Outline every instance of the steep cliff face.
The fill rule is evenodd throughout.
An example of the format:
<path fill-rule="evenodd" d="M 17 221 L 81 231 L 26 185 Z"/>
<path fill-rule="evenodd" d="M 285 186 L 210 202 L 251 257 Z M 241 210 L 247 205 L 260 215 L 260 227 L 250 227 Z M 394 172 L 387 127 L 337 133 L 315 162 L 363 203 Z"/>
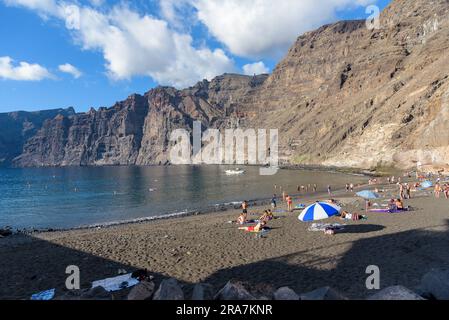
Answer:
<path fill-rule="evenodd" d="M 59 114 L 68 116 L 76 113 L 72 107 L 67 109 L 61 109 L 32 112 L 22 112 L 0 113 L 0 165 L 10 165 L 12 160 L 21 154 L 24 144 L 30 137 L 34 136 L 41 127 L 45 120 L 53 118 Z"/>
<path fill-rule="evenodd" d="M 447 52 L 449 44 L 449 2 L 445 0 L 432 1 L 416 0 L 412 1 L 394 0 L 380 16 L 380 29 L 368 30 L 364 21 L 345 21 L 323 27 L 300 37 L 261 88 L 255 101 L 243 107 L 258 111 L 252 122 L 259 126 L 281 128 L 281 154 L 286 161 L 298 163 L 364 167 L 372 167 L 381 162 L 404 167 L 413 167 L 419 162 L 445 164 L 449 155 L 447 151 L 449 142 L 442 131 L 447 120 L 447 101 L 444 97 L 448 89 L 449 59 Z"/>
<path fill-rule="evenodd" d="M 21 155 L 14 160 L 14 165 L 22 167 L 35 166 L 69 166 L 92 165 L 135 165 L 167 164 L 170 133 L 176 129 L 192 130 L 193 120 L 201 121 L 204 127 L 220 127 L 226 124 L 226 113 L 233 114 L 234 101 L 238 102 L 266 79 L 266 76 L 250 77 L 235 75 L 223 75 L 210 82 L 204 81 L 191 88 L 181 91 L 172 88 L 162 87 L 151 90 L 143 96 L 134 95 L 110 108 L 102 108 L 97 111 L 92 109 L 87 113 L 57 117 L 46 121 L 40 131 L 27 142 Z"/>
<path fill-rule="evenodd" d="M 135 95 L 111 108 L 70 116 L 61 116 L 46 122 L 41 130 L 25 144 L 23 153 L 14 163 L 20 166 L 51 165 L 158 164 L 167 163 L 168 138 L 172 130 L 179 128 L 191 129 L 193 120 L 200 120 L 205 127 L 222 128 L 232 127 L 277 128 L 280 132 L 280 153 L 283 160 L 293 163 L 362 167 L 368 168 L 381 163 L 410 168 L 418 163 L 446 164 L 449 157 L 449 143 L 447 125 L 449 118 L 449 18 L 449 0 L 393 0 L 380 17 L 380 29 L 368 30 L 365 21 L 345 21 L 325 26 L 300 36 L 270 76 L 249 77 L 234 75 L 223 75 L 211 81 L 204 81 L 191 88 L 179 91 L 172 88 L 157 88 L 142 96 Z"/>

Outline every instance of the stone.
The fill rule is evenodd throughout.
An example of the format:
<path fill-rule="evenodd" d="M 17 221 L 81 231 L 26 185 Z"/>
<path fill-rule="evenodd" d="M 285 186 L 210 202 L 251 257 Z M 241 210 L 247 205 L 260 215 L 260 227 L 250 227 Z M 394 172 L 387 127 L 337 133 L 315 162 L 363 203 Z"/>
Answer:
<path fill-rule="evenodd" d="M 127 300 L 150 300 L 154 293 L 155 289 L 155 283 L 151 281 L 142 281 L 132 288 L 130 292 L 127 297 Z"/>
<path fill-rule="evenodd" d="M 158 289 L 154 295 L 153 300 L 184 300 L 184 294 L 177 280 L 173 278 L 170 279 L 162 281 Z"/>
<path fill-rule="evenodd" d="M 342 294 L 334 289 L 330 287 L 323 287 L 310 292 L 309 293 L 301 294 L 300 299 L 303 300 L 347 300 L 347 298 Z"/>
<path fill-rule="evenodd" d="M 256 300 L 256 298 L 247 291 L 241 283 L 240 283 L 229 281 L 217 294 L 214 299 L 217 300 Z"/>
<path fill-rule="evenodd" d="M 438 300 L 449 300 L 449 271 L 436 270 L 432 270 L 424 275 L 421 281 L 420 287 L 424 293 L 429 294 L 433 297 Z"/>
<path fill-rule="evenodd" d="M 0 229 L 0 237 L 7 237 L 12 235 L 13 234 L 11 230 L 9 229 Z"/>
<path fill-rule="evenodd" d="M 193 290 L 192 295 L 192 300 L 197 301 L 209 300 L 213 300 L 214 296 L 214 290 L 212 285 L 205 283 L 198 283 L 200 284 L 196 284 Z"/>
<path fill-rule="evenodd" d="M 297 294 L 291 289 L 287 287 L 282 287 L 273 293 L 274 300 L 285 300 L 283 301 L 290 300 L 299 300 L 300 298 L 301 297 Z"/>
<path fill-rule="evenodd" d="M 393 286 L 384 289 L 375 294 L 374 294 L 367 298 L 367 300 L 426 300 L 420 296 L 412 291 L 402 286 Z"/>

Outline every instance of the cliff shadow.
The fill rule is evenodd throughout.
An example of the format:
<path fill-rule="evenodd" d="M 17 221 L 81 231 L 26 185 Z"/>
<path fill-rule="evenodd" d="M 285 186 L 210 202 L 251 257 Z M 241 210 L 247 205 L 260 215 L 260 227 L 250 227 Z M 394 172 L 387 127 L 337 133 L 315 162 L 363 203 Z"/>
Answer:
<path fill-rule="evenodd" d="M 0 239 L 0 299 L 9 300 L 30 299 L 32 294 L 55 288 L 57 297 L 67 292 L 65 285 L 66 280 L 69 275 L 65 273 L 68 266 L 73 265 L 79 267 L 81 289 L 91 288 L 92 281 L 118 276 L 121 269 L 126 270 L 127 273 L 131 273 L 139 269 L 131 265 L 115 261 L 89 253 L 70 248 L 31 236 L 19 234 Z M 155 277 L 154 281 L 158 285 L 165 276 L 149 271 L 150 275 Z M 120 299 L 125 297 L 130 290 L 124 290 L 114 295 L 114 298 Z"/>
<path fill-rule="evenodd" d="M 449 219 L 447 224 L 421 230 L 414 230 L 364 239 L 354 242 L 351 248 L 341 256 L 334 255 L 326 256 L 315 254 L 313 250 L 307 250 L 276 258 L 231 268 L 219 270 L 205 280 L 218 288 L 222 287 L 230 280 L 240 281 L 253 292 L 268 296 L 281 286 L 288 286 L 298 293 L 305 293 L 321 287 L 329 286 L 338 290 L 351 299 L 361 299 L 377 292 L 366 289 L 366 281 L 369 276 L 366 272 L 368 266 L 374 265 L 379 267 L 381 288 L 397 285 L 402 285 L 413 290 L 417 288 L 423 275 L 433 268 L 449 268 Z M 360 225 L 355 225 L 348 231 L 353 232 L 369 232 L 378 230 L 380 226 Z M 331 250 L 333 245 L 330 237 L 329 247 Z"/>

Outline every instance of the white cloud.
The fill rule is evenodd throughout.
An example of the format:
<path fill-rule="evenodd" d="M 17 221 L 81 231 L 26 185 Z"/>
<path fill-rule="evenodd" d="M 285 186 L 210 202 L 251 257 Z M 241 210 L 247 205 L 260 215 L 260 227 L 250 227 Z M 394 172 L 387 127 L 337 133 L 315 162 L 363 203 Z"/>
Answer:
<path fill-rule="evenodd" d="M 266 0 L 190 0 L 191 4 L 197 9 L 198 18 L 208 29 L 213 36 L 229 48 L 232 53 L 241 56 L 255 58 L 279 57 L 285 53 L 299 35 L 315 28 L 334 19 L 337 10 L 372 3 L 376 0 L 285 0 L 280 1 Z"/>
<path fill-rule="evenodd" d="M 29 9 L 38 11 L 40 14 L 51 15 L 56 14 L 58 10 L 58 6 L 54 0 L 3 0 L 4 3 L 9 6 L 18 6 L 25 7 Z"/>
<path fill-rule="evenodd" d="M 80 78 L 82 76 L 82 72 L 80 71 L 74 66 L 68 63 L 61 65 L 57 68 L 62 72 L 67 73 L 71 75 L 76 79 Z"/>
<path fill-rule="evenodd" d="M 265 66 L 264 62 L 260 61 L 255 63 L 249 64 L 244 65 L 243 68 L 244 74 L 247 75 L 251 76 L 256 75 L 269 73 L 269 68 Z"/>
<path fill-rule="evenodd" d="M 0 79 L 22 81 L 38 81 L 49 78 L 53 77 L 49 71 L 45 68 L 37 64 L 32 64 L 25 62 L 20 62 L 18 65 L 14 65 L 14 60 L 10 57 L 6 56 L 4 57 L 0 57 Z"/>
<path fill-rule="evenodd" d="M 123 4 L 114 7 L 106 12 L 85 6 L 79 6 L 72 3 L 52 1 L 59 7 L 56 11 L 46 12 L 47 14 L 64 21 L 71 32 L 76 42 L 85 50 L 94 50 L 102 52 L 108 74 L 114 80 L 130 79 L 134 76 L 150 76 L 161 85 L 172 85 L 179 88 L 191 85 L 204 78 L 209 79 L 222 73 L 235 71 L 234 62 L 220 49 L 211 50 L 205 46 L 195 48 L 191 35 L 172 30 L 166 21 L 147 15 L 141 15 Z M 8 0 L 9 4 L 15 3 L 36 10 L 34 4 L 25 5 L 26 0 Z"/>

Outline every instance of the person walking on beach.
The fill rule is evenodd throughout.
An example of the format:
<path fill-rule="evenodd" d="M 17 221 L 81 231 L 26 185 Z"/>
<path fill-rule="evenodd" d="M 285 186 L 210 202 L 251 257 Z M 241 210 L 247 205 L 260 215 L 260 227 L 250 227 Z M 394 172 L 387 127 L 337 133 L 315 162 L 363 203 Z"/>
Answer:
<path fill-rule="evenodd" d="M 277 198 L 276 194 L 274 194 L 271 200 L 271 205 L 273 209 L 276 209 L 277 205 Z"/>
<path fill-rule="evenodd" d="M 286 193 L 284 190 L 282 193 L 282 202 L 285 202 L 286 200 Z"/>
<path fill-rule="evenodd" d="M 352 182 L 350 185 L 350 192 L 353 192 L 354 190 L 354 185 Z"/>
<path fill-rule="evenodd" d="M 345 189 L 347 193 L 349 192 L 350 188 L 348 183 L 346 183 Z"/>
<path fill-rule="evenodd" d="M 317 191 L 317 185 L 315 184 L 314 183 L 313 188 L 314 193 L 318 192 Z"/>
<path fill-rule="evenodd" d="M 330 197 L 331 195 L 332 197 L 332 189 L 330 185 L 327 186 L 327 191 Z"/>

